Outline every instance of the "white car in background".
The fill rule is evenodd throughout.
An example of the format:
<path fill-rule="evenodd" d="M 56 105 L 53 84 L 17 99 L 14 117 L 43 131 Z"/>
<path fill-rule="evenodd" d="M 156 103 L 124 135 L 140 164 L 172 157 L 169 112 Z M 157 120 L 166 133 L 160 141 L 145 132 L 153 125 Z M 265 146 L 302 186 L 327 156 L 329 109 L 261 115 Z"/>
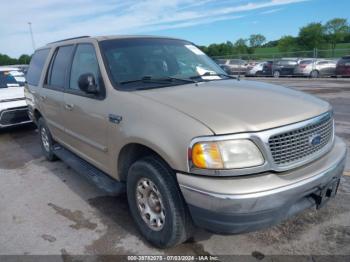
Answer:
<path fill-rule="evenodd" d="M 18 69 L 14 68 L 4 67 L 0 67 L 0 128 L 24 124 L 31 122 L 28 115 L 28 110 L 24 95 L 24 88 L 21 83 L 24 85 L 25 79 L 20 73 L 21 73 Z"/>

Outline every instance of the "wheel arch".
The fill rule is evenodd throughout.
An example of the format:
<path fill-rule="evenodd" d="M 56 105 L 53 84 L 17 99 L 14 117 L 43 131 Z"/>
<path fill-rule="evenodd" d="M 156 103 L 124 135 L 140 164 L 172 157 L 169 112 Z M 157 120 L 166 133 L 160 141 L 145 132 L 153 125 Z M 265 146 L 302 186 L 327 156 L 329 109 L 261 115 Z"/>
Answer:
<path fill-rule="evenodd" d="M 171 169 L 173 169 L 171 163 L 167 162 L 164 156 L 164 152 L 161 153 L 154 150 L 154 148 L 144 144 L 136 142 L 130 142 L 132 143 L 125 144 L 121 149 L 119 152 L 117 162 L 117 169 L 120 182 L 121 181 L 126 181 L 128 173 L 128 171 L 131 165 L 137 161 L 147 156 L 148 156 L 152 155 L 157 157 L 161 160 Z"/>
<path fill-rule="evenodd" d="M 34 114 L 34 119 L 36 122 L 37 123 L 40 118 L 41 116 L 42 118 L 42 116 L 41 112 L 37 109 L 34 109 L 33 116 Z"/>

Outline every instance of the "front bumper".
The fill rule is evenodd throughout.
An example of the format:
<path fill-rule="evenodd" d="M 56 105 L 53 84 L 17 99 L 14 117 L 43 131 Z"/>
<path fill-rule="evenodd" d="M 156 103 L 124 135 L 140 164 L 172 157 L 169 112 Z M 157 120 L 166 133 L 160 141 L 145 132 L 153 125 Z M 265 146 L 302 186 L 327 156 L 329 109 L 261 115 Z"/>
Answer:
<path fill-rule="evenodd" d="M 268 172 L 260 174 L 228 178 L 208 177 L 201 177 L 198 175 L 189 175 L 177 173 L 177 178 L 183 195 L 188 206 L 193 219 L 196 225 L 218 233 L 239 233 L 252 231 L 275 224 L 308 208 L 315 206 L 315 200 L 310 196 L 314 193 L 317 192 L 326 185 L 333 179 L 339 179 L 343 172 L 345 166 L 346 150 L 346 145 L 341 139 L 336 138 L 332 149 L 325 155 L 319 159 L 307 165 L 289 171 L 278 173 Z"/>

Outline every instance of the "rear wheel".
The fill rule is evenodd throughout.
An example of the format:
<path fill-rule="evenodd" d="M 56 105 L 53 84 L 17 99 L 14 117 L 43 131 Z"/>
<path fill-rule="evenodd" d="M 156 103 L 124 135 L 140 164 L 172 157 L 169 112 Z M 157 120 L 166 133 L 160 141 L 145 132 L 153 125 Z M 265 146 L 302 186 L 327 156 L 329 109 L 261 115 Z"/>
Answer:
<path fill-rule="evenodd" d="M 275 78 L 279 78 L 280 76 L 280 72 L 278 71 L 274 71 L 273 75 Z"/>
<path fill-rule="evenodd" d="M 310 74 L 310 77 L 313 78 L 318 78 L 319 76 L 319 72 L 317 70 L 313 70 Z"/>
<path fill-rule="evenodd" d="M 177 183 L 172 170 L 160 159 L 154 156 L 150 156 L 136 162 L 132 165 L 129 171 L 127 181 L 127 192 L 128 200 L 132 216 L 140 232 L 149 242 L 158 247 L 163 248 L 174 246 L 185 241 L 191 236 L 192 228 L 192 224 L 187 207 L 178 188 Z"/>
<path fill-rule="evenodd" d="M 41 117 L 38 121 L 38 126 L 40 141 L 42 151 L 44 155 L 47 160 L 52 161 L 56 160 L 57 158 L 53 152 L 53 149 L 54 141 L 50 132 L 48 128 L 44 119 L 42 118 Z"/>

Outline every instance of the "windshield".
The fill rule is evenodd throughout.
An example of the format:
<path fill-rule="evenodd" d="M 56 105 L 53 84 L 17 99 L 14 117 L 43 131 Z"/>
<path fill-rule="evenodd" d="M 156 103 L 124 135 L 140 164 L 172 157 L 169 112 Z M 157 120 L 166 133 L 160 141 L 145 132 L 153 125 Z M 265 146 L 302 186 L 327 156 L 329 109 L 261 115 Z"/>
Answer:
<path fill-rule="evenodd" d="M 0 71 L 0 88 L 5 88 L 14 86 L 18 87 L 19 85 L 15 78 L 9 73 L 11 72 L 4 71 Z"/>
<path fill-rule="evenodd" d="M 24 86 L 25 84 L 25 78 L 24 73 L 18 70 L 13 70 L 9 72 L 15 79 L 20 86 Z"/>
<path fill-rule="evenodd" d="M 184 84 L 193 83 L 190 79 L 196 79 L 196 81 L 204 81 L 226 79 L 224 71 L 212 60 L 199 49 L 191 43 L 181 40 L 166 39 L 158 38 L 131 38 L 127 39 L 118 39 L 101 41 L 100 45 L 111 80 L 119 90 L 130 90 L 150 88 L 154 88 Z"/>

